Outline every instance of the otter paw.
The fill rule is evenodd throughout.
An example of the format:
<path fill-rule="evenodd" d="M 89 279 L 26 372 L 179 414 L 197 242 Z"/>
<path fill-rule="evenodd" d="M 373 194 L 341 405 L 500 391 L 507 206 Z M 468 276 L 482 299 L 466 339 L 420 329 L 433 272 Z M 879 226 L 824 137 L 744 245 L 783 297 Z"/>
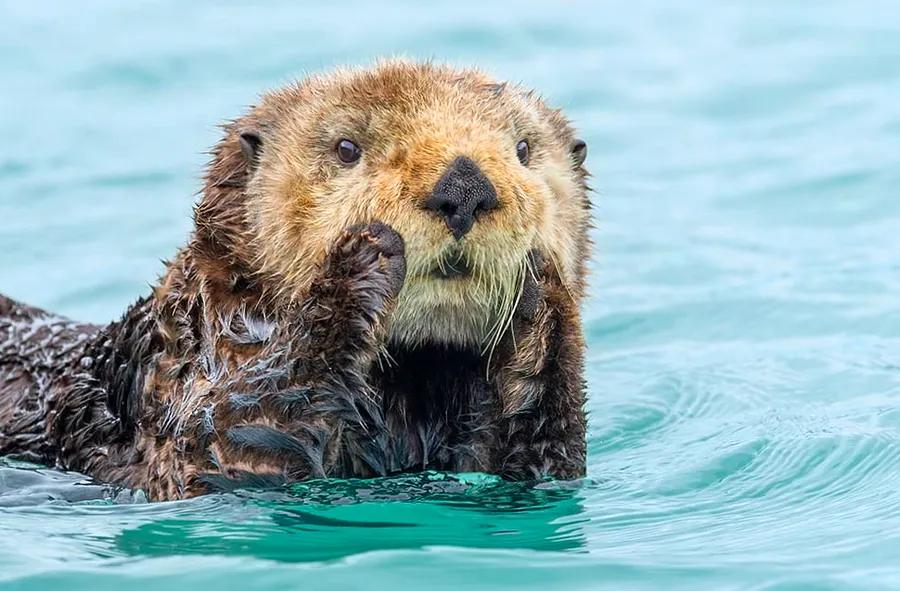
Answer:
<path fill-rule="evenodd" d="M 531 320 L 537 312 L 541 297 L 541 291 L 538 282 L 541 281 L 544 275 L 544 268 L 546 261 L 542 254 L 535 249 L 528 253 L 528 264 L 526 270 L 518 305 L 515 312 L 516 317 L 523 320 Z"/>
<path fill-rule="evenodd" d="M 373 222 L 368 224 L 359 224 L 347 228 L 341 238 L 339 250 L 352 263 L 354 273 L 367 275 L 372 272 L 373 266 L 385 274 L 393 296 L 399 292 L 405 279 L 406 270 L 405 247 L 403 239 L 393 228 L 381 222 Z"/>

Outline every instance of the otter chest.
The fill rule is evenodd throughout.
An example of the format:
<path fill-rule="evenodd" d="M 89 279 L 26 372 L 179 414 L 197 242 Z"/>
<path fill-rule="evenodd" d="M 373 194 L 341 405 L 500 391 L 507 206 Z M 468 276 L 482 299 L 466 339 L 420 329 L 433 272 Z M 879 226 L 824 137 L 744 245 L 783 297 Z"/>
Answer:
<path fill-rule="evenodd" d="M 378 386 L 382 395 L 384 415 L 389 434 L 386 455 L 387 465 L 391 472 L 431 470 L 461 471 L 478 470 L 483 460 L 483 441 L 494 415 L 496 392 L 487 379 L 482 358 L 474 353 L 438 345 L 408 349 L 393 349 L 389 351 L 394 362 L 389 366 L 375 367 L 372 383 Z"/>

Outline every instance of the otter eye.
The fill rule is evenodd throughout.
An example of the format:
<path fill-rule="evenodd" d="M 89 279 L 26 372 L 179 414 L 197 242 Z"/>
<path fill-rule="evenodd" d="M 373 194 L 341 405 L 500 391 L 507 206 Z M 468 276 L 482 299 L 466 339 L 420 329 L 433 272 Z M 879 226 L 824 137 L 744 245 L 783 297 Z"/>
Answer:
<path fill-rule="evenodd" d="M 356 162 L 362 156 L 362 151 L 357 144 L 348 139 L 340 139 L 335 147 L 337 155 L 340 161 L 346 164 L 350 164 Z"/>
<path fill-rule="evenodd" d="M 530 150 L 529 143 L 525 140 L 521 140 L 517 143 L 516 148 L 517 156 L 519 160 L 523 165 L 527 165 L 529 161 L 530 157 Z"/>

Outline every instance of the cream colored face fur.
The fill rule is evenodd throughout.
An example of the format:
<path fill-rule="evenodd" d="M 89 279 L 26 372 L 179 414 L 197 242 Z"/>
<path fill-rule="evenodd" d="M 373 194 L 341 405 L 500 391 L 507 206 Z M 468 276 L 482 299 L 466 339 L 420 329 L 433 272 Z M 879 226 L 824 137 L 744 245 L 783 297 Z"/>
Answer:
<path fill-rule="evenodd" d="M 399 231 L 406 243 L 407 277 L 390 324 L 391 338 L 411 345 L 429 340 L 468 346 L 488 346 L 509 322 L 525 276 L 528 251 L 537 248 L 555 263 L 563 280 L 579 291 L 584 256 L 582 235 L 587 224 L 584 177 L 571 157 L 572 132 L 565 118 L 531 93 L 512 85 L 500 84 L 477 71 L 392 60 L 367 70 L 346 70 L 310 79 L 266 96 L 255 112 L 261 122 L 262 147 L 257 168 L 248 186 L 248 208 L 259 268 L 293 296 L 302 295 L 327 251 L 347 226 L 379 220 Z M 460 155 L 472 159 L 494 186 L 500 206 L 480 217 L 470 232 L 457 242 L 443 220 L 423 205 L 450 163 Z M 469 277 L 445 279 L 434 276 L 435 267 L 457 248 L 473 271 Z M 336 144 L 345 137 L 362 148 L 362 157 L 352 165 L 343 164 L 336 155 Z M 530 146 L 530 161 L 524 166 L 517 157 L 516 144 L 525 138 Z"/>

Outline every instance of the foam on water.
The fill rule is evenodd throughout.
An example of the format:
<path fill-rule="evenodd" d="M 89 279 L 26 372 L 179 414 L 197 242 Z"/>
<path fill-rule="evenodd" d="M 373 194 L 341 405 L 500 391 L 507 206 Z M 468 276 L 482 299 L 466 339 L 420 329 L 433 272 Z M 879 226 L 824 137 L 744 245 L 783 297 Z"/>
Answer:
<path fill-rule="evenodd" d="M 89 2 L 2 5 L 0 124 L 0 291 L 83 320 L 109 321 L 142 292 L 185 237 L 206 148 L 218 138 L 215 123 L 237 114 L 258 94 L 306 71 L 398 53 L 479 64 L 501 76 L 535 86 L 572 116 L 590 147 L 597 225 L 592 297 L 585 309 L 591 411 L 589 478 L 575 485 L 512 485 L 487 476 L 428 474 L 369 482 L 314 482 L 279 491 L 216 495 L 182 502 L 147 504 L 137 495 L 66 474 L 8 461 L 0 465 L 0 587 L 14 589 L 329 588 L 440 589 L 480 588 L 651 589 L 886 589 L 900 587 L 900 68 L 900 10 L 888 0 L 684 4 L 637 1 L 415 4 L 347 2 L 312 8 L 281 0 L 266 4 Z"/>

